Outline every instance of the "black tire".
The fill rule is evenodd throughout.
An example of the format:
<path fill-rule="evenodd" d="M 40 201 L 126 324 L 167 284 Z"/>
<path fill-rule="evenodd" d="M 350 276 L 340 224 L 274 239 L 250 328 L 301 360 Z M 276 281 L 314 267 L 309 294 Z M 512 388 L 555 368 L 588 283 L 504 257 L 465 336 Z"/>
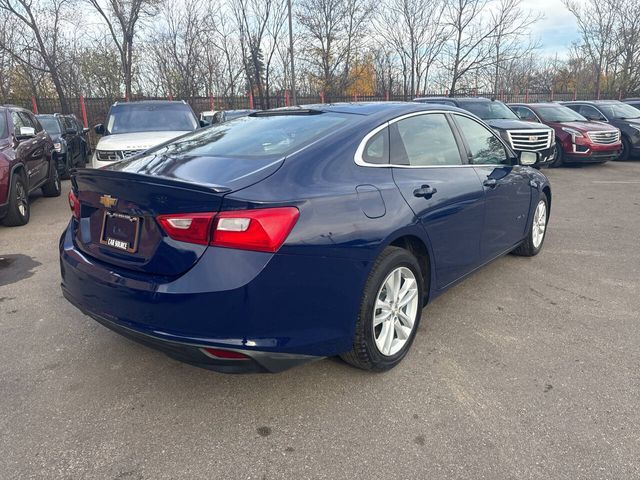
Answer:
<path fill-rule="evenodd" d="M 64 162 L 62 164 L 62 170 L 61 168 L 60 178 L 65 180 L 70 179 L 70 170 L 73 168 L 72 163 L 72 158 L 68 151 L 67 151 L 64 158 Z"/>
<path fill-rule="evenodd" d="M 396 247 L 387 247 L 380 255 L 373 266 L 366 283 L 355 328 L 352 350 L 340 355 L 343 360 L 354 366 L 365 370 L 378 371 L 386 371 L 397 365 L 404 357 L 410 348 L 418 329 L 421 316 L 424 294 L 423 276 L 417 259 L 407 250 Z M 416 279 L 418 300 L 416 313 L 411 332 L 402 348 L 393 355 L 383 355 L 376 345 L 373 321 L 375 303 L 386 279 L 392 271 L 400 267 L 405 267 L 411 271 Z"/>
<path fill-rule="evenodd" d="M 30 216 L 30 208 L 29 197 L 26 183 L 22 175 L 16 173 L 12 179 L 9 194 L 9 204 L 7 214 L 2 220 L 3 225 L 8 226 L 21 226 L 28 223 Z"/>
<path fill-rule="evenodd" d="M 619 158 L 618 156 L 618 160 L 623 161 L 627 161 L 630 159 L 630 155 L 631 147 L 629 140 L 623 135 L 621 139 L 622 147 L 622 148 Z"/>
<path fill-rule="evenodd" d="M 555 155 L 554 161 L 552 162 L 547 166 L 550 168 L 556 168 L 562 166 L 564 163 L 563 156 L 563 152 L 561 144 L 556 140 Z"/>
<path fill-rule="evenodd" d="M 42 192 L 45 197 L 57 197 L 61 195 L 61 185 L 60 176 L 56 167 L 52 164 L 51 168 L 53 169 L 53 176 L 47 183 L 42 186 Z"/>
<path fill-rule="evenodd" d="M 539 199 L 531 219 L 526 239 L 512 252 L 514 255 L 531 257 L 537 255 L 542 249 L 546 237 L 549 215 L 549 202 L 545 193 L 542 193 Z M 535 245 L 534 236 L 534 224 L 536 220 L 536 213 L 538 206 L 541 202 L 544 202 L 545 210 L 545 226 L 542 238 L 538 245 Z"/>

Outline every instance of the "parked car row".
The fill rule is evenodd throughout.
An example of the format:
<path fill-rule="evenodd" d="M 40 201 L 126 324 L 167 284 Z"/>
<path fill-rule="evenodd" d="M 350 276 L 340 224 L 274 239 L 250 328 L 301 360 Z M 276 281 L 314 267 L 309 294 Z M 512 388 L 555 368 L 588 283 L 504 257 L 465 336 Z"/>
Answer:
<path fill-rule="evenodd" d="M 515 103 L 507 105 L 494 99 L 475 97 L 466 98 L 429 97 L 415 99 L 415 102 L 455 106 L 471 112 L 492 126 L 515 151 L 537 151 L 541 157 L 538 166 L 556 167 L 564 164 L 587 163 L 601 163 L 615 159 L 627 160 L 640 154 L 640 99 L 629 99 L 624 102 L 614 100 L 535 103 Z"/>
<path fill-rule="evenodd" d="M 60 173 L 56 162 L 54 142 L 35 115 L 26 109 L 11 105 L 0 106 L 0 221 L 7 226 L 19 226 L 28 223 L 30 215 L 30 206 L 29 195 L 41 188 L 43 196 L 50 197 L 59 196 L 61 192 Z"/>

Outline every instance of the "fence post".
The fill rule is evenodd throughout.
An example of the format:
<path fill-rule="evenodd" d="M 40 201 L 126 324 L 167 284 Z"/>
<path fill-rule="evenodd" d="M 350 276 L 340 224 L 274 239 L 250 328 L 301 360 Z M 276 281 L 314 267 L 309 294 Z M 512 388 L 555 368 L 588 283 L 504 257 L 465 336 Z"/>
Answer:
<path fill-rule="evenodd" d="M 504 88 L 501 88 L 500 93 L 500 100 L 504 102 L 505 101 L 504 92 Z"/>
<path fill-rule="evenodd" d="M 326 103 L 325 102 L 325 98 L 324 91 L 320 91 L 320 99 L 322 104 Z"/>
<path fill-rule="evenodd" d="M 551 89 L 551 95 L 550 99 L 552 103 L 554 100 L 554 91 L 552 87 Z"/>
<path fill-rule="evenodd" d="M 285 90 L 285 106 L 287 107 L 291 106 L 290 105 L 289 93 L 288 90 Z"/>
<path fill-rule="evenodd" d="M 253 109 L 254 108 L 254 104 L 252 92 L 250 90 L 249 93 L 249 109 Z"/>
<path fill-rule="evenodd" d="M 389 92 L 387 89 L 385 92 L 385 100 L 388 101 L 389 101 Z"/>
<path fill-rule="evenodd" d="M 357 96 L 354 92 L 353 99 L 354 100 L 352 101 L 357 102 Z"/>
<path fill-rule="evenodd" d="M 577 89 L 575 86 L 574 89 L 573 100 L 576 101 L 577 99 Z"/>
<path fill-rule="evenodd" d="M 38 110 L 37 103 L 35 97 L 36 96 L 32 96 L 31 98 L 32 102 L 32 107 L 34 114 L 38 115 Z"/>
<path fill-rule="evenodd" d="M 168 98 L 169 101 L 173 101 L 173 97 L 171 93 L 169 93 Z"/>
<path fill-rule="evenodd" d="M 81 94 L 79 100 L 83 122 L 84 128 L 88 128 L 88 123 L 85 105 L 84 98 Z"/>
<path fill-rule="evenodd" d="M 210 110 L 214 111 L 215 109 L 215 101 L 213 95 L 211 95 L 209 96 Z"/>
<path fill-rule="evenodd" d="M 528 103 L 529 101 L 529 91 L 528 87 L 525 91 L 525 103 Z"/>
<path fill-rule="evenodd" d="M 622 89 L 619 89 L 619 96 L 618 100 L 622 100 Z"/>

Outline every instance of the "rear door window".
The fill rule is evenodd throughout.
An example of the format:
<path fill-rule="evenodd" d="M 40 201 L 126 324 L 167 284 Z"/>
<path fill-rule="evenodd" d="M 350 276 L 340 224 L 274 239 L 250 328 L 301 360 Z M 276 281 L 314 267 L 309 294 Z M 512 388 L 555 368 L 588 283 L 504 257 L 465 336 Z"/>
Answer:
<path fill-rule="evenodd" d="M 460 132 L 464 136 L 471 153 L 470 163 L 477 165 L 502 165 L 511 163 L 507 151 L 502 143 L 495 133 L 476 121 L 468 117 L 460 115 L 455 115 L 455 120 L 459 127 Z"/>
<path fill-rule="evenodd" d="M 388 164 L 389 162 L 388 128 L 385 128 L 377 133 L 371 138 L 370 138 L 365 146 L 362 156 L 364 162 L 372 164 Z"/>
<path fill-rule="evenodd" d="M 393 123 L 391 127 L 391 163 L 399 165 L 422 166 L 435 166 L 462 165 L 461 156 L 456 139 L 445 115 L 432 113 L 414 116 Z"/>

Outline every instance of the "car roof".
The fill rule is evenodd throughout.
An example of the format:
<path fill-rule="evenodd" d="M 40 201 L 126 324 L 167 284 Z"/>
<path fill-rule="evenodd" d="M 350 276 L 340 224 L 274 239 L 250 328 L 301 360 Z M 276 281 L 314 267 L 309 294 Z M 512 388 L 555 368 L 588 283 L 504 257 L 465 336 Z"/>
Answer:
<path fill-rule="evenodd" d="M 369 116 L 367 115 L 385 114 L 394 115 L 418 111 L 447 110 L 461 112 L 467 114 L 468 112 L 451 106 L 435 104 L 429 104 L 414 102 L 407 102 L 381 101 L 379 102 L 365 102 L 343 103 L 321 104 L 313 104 L 301 106 L 303 108 L 328 112 L 342 113 Z"/>
<path fill-rule="evenodd" d="M 183 104 L 188 105 L 184 100 L 139 100 L 137 101 L 120 102 L 116 102 L 112 105 L 119 105 L 117 106 L 126 105 L 152 104 Z"/>
<path fill-rule="evenodd" d="M 562 103 L 565 104 L 597 104 L 595 105 L 601 104 L 599 105 L 606 104 L 614 104 L 623 103 L 617 100 L 576 100 L 574 101 L 567 101 Z"/>
<path fill-rule="evenodd" d="M 507 105 L 512 106 L 520 106 L 531 107 L 533 108 L 542 106 L 553 107 L 563 106 L 562 104 L 554 102 L 541 102 L 529 103 L 513 102 L 515 103 L 510 103 Z"/>
<path fill-rule="evenodd" d="M 470 102 L 488 102 L 499 101 L 496 99 L 492 99 L 485 97 L 451 97 L 442 96 L 438 97 L 418 97 L 413 100 L 417 102 L 431 101 L 429 102 L 446 101 L 451 101 L 455 102 L 459 101 Z"/>

